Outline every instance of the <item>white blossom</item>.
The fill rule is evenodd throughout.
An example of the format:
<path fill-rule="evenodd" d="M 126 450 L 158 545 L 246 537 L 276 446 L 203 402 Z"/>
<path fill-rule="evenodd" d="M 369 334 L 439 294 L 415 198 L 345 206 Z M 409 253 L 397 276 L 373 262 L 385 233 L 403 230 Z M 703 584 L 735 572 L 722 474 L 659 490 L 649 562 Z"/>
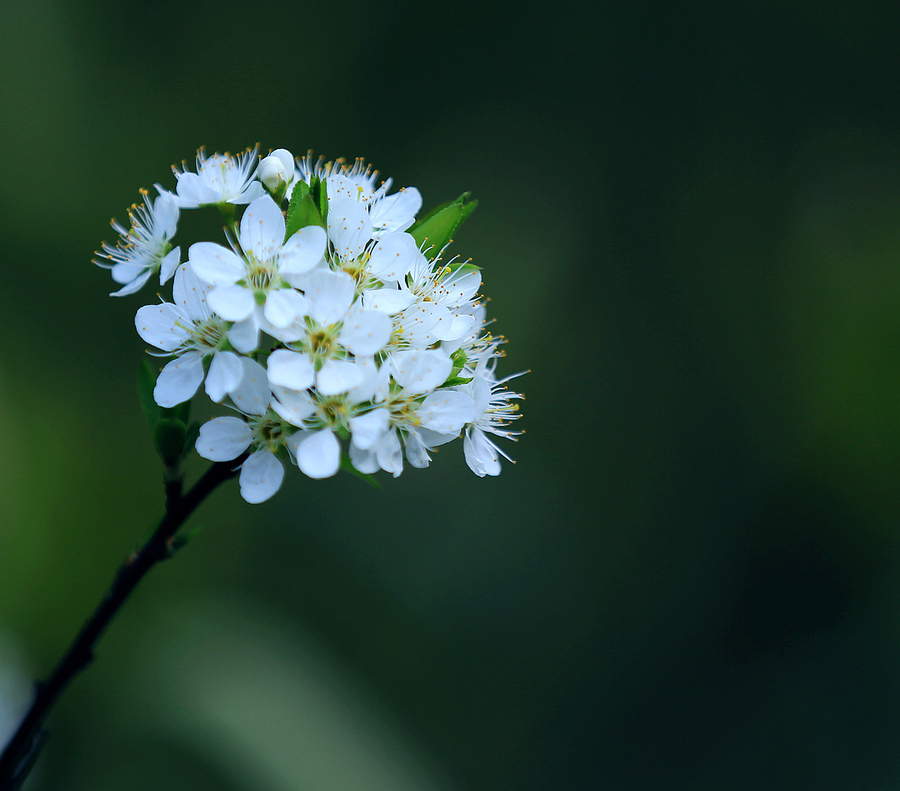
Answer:
<path fill-rule="evenodd" d="M 273 496 L 294 464 L 309 479 L 328 478 L 349 465 L 359 473 L 401 475 L 405 466 L 427 468 L 436 449 L 461 438 L 466 465 L 479 477 L 498 475 L 505 452 L 496 444 L 499 438 L 515 440 L 521 432 L 510 431 L 521 397 L 495 372 L 503 340 L 489 333 L 479 268 L 446 252 L 430 247 L 413 225 L 423 199 L 413 186 L 396 191 L 363 161 L 314 162 L 310 154 L 298 161 L 283 147 L 258 161 L 257 148 L 238 155 L 197 153 L 196 172 L 174 169 L 177 182 L 174 194 L 158 187 L 158 197 L 132 209 L 130 230 L 113 223 L 122 239 L 99 253 L 121 287 L 116 296 L 134 292 L 158 271 L 163 285 L 174 275 L 171 300 L 139 308 L 134 321 L 139 335 L 167 358 L 152 392 L 160 407 L 173 407 L 194 397 L 205 379 L 205 394 L 233 412 L 211 418 L 201 427 L 194 448 L 212 462 L 240 464 L 240 492 L 247 502 L 261 502 Z M 181 209 L 218 205 L 226 223 L 225 240 L 193 239 L 184 265 L 172 243 Z M 301 180 L 310 186 L 313 200 L 290 206 L 291 193 Z"/>
<path fill-rule="evenodd" d="M 154 392 L 154 398 L 161 407 L 172 407 L 189 399 L 195 394 L 204 377 L 204 361 L 210 357 L 209 370 L 206 376 L 206 392 L 214 402 L 219 402 L 240 383 L 242 371 L 240 358 L 233 352 L 226 350 L 228 327 L 225 321 L 211 312 L 207 304 L 206 293 L 208 289 L 187 266 L 180 266 L 176 273 L 173 288 L 174 304 L 164 302 L 158 305 L 143 306 L 136 314 L 135 323 L 138 333 L 145 341 L 175 356 L 161 371 Z"/>
<path fill-rule="evenodd" d="M 324 251 L 325 235 L 323 229 L 317 226 L 302 228 L 285 242 L 285 221 L 281 211 L 270 196 L 265 195 L 249 205 L 241 218 L 238 251 L 210 242 L 197 242 L 189 248 L 189 263 L 199 278 L 213 287 L 207 297 L 211 308 L 226 320 L 239 323 L 251 342 L 260 328 L 286 328 L 306 311 L 307 301 L 289 282 L 293 276 L 309 271 L 319 262 Z M 255 347 L 248 349 L 239 341 L 234 345 L 241 351 L 252 351 Z"/>
<path fill-rule="evenodd" d="M 121 236 L 116 246 L 105 243 L 97 254 L 112 263 L 107 263 L 95 260 L 95 264 L 110 269 L 113 280 L 123 286 L 110 296 L 123 296 L 137 292 L 157 270 L 161 286 L 165 284 L 172 276 L 180 261 L 180 247 L 172 247 L 170 240 L 175 235 L 180 209 L 171 193 L 162 192 L 152 201 L 146 191 L 142 191 L 143 205 L 133 205 L 128 212 L 131 224 L 128 230 L 113 219 L 111 225 Z"/>
<path fill-rule="evenodd" d="M 208 157 L 202 147 L 196 154 L 196 173 L 184 169 L 172 168 L 177 181 L 176 190 L 176 199 L 179 206 L 186 209 L 227 203 L 241 205 L 248 204 L 265 194 L 263 186 L 255 177 L 258 149 L 248 149 L 238 156 L 216 153 Z"/>

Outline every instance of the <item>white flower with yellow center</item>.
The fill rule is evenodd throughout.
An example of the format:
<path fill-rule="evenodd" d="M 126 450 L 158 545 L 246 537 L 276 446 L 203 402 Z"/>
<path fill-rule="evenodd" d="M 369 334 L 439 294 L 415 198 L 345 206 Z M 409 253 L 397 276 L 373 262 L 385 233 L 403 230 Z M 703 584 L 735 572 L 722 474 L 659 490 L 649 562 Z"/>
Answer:
<path fill-rule="evenodd" d="M 107 263 L 95 260 L 95 264 L 110 269 L 113 280 L 124 286 L 109 296 L 123 296 L 137 292 L 158 270 L 161 285 L 169 281 L 180 261 L 180 247 L 172 247 L 170 241 L 175 234 L 179 215 L 179 208 L 172 194 L 164 191 L 154 200 L 149 199 L 147 191 L 142 191 L 143 205 L 133 205 L 129 211 L 130 226 L 128 230 L 113 219 L 111 225 L 120 235 L 120 240 L 115 246 L 105 243 L 97 254 L 111 262 Z"/>
<path fill-rule="evenodd" d="M 147 305 L 138 310 L 135 319 L 136 329 L 143 340 L 176 357 L 161 370 L 154 391 L 154 398 L 161 407 L 172 407 L 189 399 L 195 394 L 204 377 L 204 362 L 209 358 L 209 370 L 206 376 L 206 392 L 213 401 L 219 402 L 240 383 L 242 372 L 240 358 L 232 352 L 226 350 L 229 324 L 209 310 L 206 298 L 207 286 L 185 265 L 177 269 L 173 287 L 174 304 L 164 302 L 158 305 Z"/>
<path fill-rule="evenodd" d="M 472 396 L 475 404 L 474 419 L 468 422 L 465 432 L 463 447 L 466 461 L 471 470 L 480 477 L 499 475 L 501 470 L 500 457 L 513 461 L 487 434 L 515 441 L 521 433 L 507 428 L 510 422 L 520 417 L 518 404 L 513 402 L 524 398 L 521 394 L 506 389 L 505 384 L 523 373 L 517 373 L 497 380 L 493 368 L 499 355 L 494 344 L 478 363 L 471 382 L 458 388 Z"/>
<path fill-rule="evenodd" d="M 198 242 L 189 248 L 189 263 L 199 278 L 213 287 L 207 298 L 211 308 L 225 319 L 241 325 L 232 336 L 232 341 L 238 350 L 246 353 L 255 349 L 255 339 L 259 328 L 286 328 L 306 312 L 307 300 L 290 284 L 293 278 L 312 269 L 322 258 L 326 242 L 324 229 L 315 225 L 302 228 L 285 242 L 285 220 L 280 209 L 267 194 L 249 205 L 241 218 L 238 253 L 213 242 Z"/>
<path fill-rule="evenodd" d="M 230 461 L 250 450 L 250 454 L 241 466 L 240 483 L 241 496 L 248 502 L 259 503 L 269 499 L 280 487 L 285 472 L 279 456 L 288 445 L 289 433 L 292 429 L 282 418 L 270 409 L 272 395 L 263 367 L 246 357 L 241 359 L 243 373 L 240 385 L 230 396 L 243 417 L 217 417 L 202 425 L 195 447 L 201 456 L 212 461 Z"/>
<path fill-rule="evenodd" d="M 176 190 L 176 202 L 181 208 L 188 209 L 210 205 L 229 204 L 246 205 L 264 195 L 265 191 L 262 184 L 255 179 L 258 152 L 256 148 L 248 149 L 238 156 L 217 153 L 207 157 L 202 147 L 196 156 L 196 173 L 172 167 L 177 181 Z"/>
<path fill-rule="evenodd" d="M 391 333 L 391 320 L 385 313 L 375 310 L 364 310 L 356 299 L 355 284 L 349 274 L 322 269 L 311 273 L 305 280 L 306 315 L 278 337 L 290 340 L 289 348 L 275 350 L 267 361 L 269 381 L 274 385 L 301 391 L 314 386 L 320 394 L 328 396 L 346 392 L 362 383 L 366 373 L 356 365 L 355 356 L 371 357 L 383 349 L 389 341 Z"/>

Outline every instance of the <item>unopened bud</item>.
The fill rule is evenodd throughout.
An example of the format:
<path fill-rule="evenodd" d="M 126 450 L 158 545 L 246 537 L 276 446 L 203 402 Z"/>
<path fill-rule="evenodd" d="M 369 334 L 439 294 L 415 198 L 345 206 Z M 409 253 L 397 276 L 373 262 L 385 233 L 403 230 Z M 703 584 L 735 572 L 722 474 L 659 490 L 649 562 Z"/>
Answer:
<path fill-rule="evenodd" d="M 290 152 L 285 149 L 277 149 L 260 161 L 258 175 L 259 179 L 270 192 L 276 192 L 284 189 L 285 185 L 293 178 L 294 161 Z"/>

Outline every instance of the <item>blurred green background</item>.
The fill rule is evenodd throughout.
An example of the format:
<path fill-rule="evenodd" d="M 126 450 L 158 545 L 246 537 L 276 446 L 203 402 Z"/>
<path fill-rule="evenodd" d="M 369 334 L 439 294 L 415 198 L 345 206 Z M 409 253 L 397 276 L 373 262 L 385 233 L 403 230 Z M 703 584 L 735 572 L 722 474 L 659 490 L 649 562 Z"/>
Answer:
<path fill-rule="evenodd" d="M 160 472 L 133 390 L 143 347 L 132 318 L 151 293 L 111 301 L 109 275 L 89 262 L 142 187 L 174 186 L 169 164 L 250 145 L 367 159 L 399 185 L 419 186 L 428 208 L 470 189 L 482 204 L 456 237 L 456 251 L 482 267 L 490 314 L 509 341 L 501 374 L 526 369 L 523 437 L 499 479 L 478 479 L 465 467 L 459 443 L 443 449 L 429 471 L 409 469 L 378 492 L 347 476 L 316 483 L 295 472 L 269 504 L 248 506 L 232 485 L 205 504 L 195 521 L 206 529 L 177 559 L 152 571 L 100 645 L 98 661 L 64 695 L 31 789 L 216 791 L 578 791 L 590 789 L 887 789 L 900 787 L 900 547 L 898 525 L 900 282 L 900 10 L 885 2 L 665 3 L 424 4 L 407 0 L 313 4 L 0 0 L 0 136 L 5 152 L 0 198 L 4 282 L 0 298 L 0 705 L 0 722 L 28 696 L 25 679 L 45 676 L 161 508 Z"/>

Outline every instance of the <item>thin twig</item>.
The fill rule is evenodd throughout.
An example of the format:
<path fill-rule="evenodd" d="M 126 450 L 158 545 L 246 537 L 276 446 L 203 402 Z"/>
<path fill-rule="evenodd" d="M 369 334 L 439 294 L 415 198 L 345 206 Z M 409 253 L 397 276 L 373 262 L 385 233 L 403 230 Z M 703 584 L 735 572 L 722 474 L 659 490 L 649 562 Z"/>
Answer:
<path fill-rule="evenodd" d="M 172 539 L 195 509 L 217 486 L 237 474 L 237 469 L 246 458 L 246 454 L 233 461 L 214 463 L 187 494 L 182 495 L 179 482 L 167 481 L 167 497 L 166 512 L 150 539 L 120 567 L 111 586 L 47 681 L 36 685 L 36 694 L 31 706 L 0 757 L 0 791 L 16 791 L 25 780 L 46 738 L 43 724 L 57 700 L 70 681 L 93 660 L 95 645 L 115 615 L 143 577 L 157 563 L 173 555 Z"/>

